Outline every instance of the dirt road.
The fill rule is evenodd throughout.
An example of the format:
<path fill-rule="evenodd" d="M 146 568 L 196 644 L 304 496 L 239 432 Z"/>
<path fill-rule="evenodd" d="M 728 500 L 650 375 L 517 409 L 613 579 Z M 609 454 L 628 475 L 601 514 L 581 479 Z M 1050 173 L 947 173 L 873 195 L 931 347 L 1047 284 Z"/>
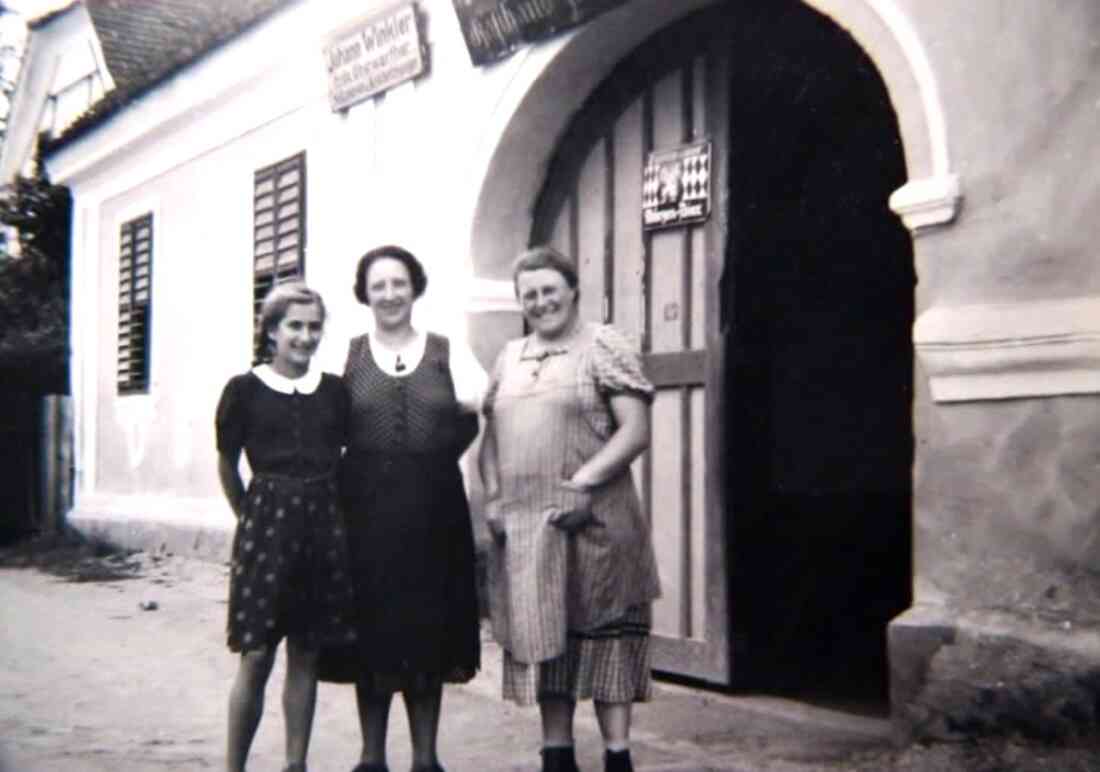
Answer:
<path fill-rule="evenodd" d="M 223 646 L 226 568 L 212 563 L 148 554 L 116 555 L 85 548 L 0 550 L 0 772 L 178 772 L 222 769 L 226 698 L 237 660 Z M 638 771 L 806 772 L 831 770 L 940 772 L 944 770 L 1092 770 L 1100 767 L 1087 752 L 1038 748 L 1010 743 L 894 749 L 888 744 L 888 723 L 768 697 L 734 697 L 660 684 L 655 701 L 637 709 L 632 742 Z M 446 690 L 440 740 L 441 757 L 450 772 L 537 770 L 538 711 L 517 708 L 498 699 L 500 650 L 486 640 L 483 671 L 471 684 Z M 351 687 L 321 684 L 310 758 L 311 772 L 347 772 L 354 764 L 360 744 Z M 281 657 L 267 691 L 268 704 L 249 768 L 274 772 L 282 768 L 282 719 L 279 701 L 282 667 Z M 589 705 L 578 709 L 577 742 L 581 768 L 601 769 L 599 734 Z M 389 741 L 391 769 L 408 769 L 408 733 L 399 699 L 394 705 Z"/>

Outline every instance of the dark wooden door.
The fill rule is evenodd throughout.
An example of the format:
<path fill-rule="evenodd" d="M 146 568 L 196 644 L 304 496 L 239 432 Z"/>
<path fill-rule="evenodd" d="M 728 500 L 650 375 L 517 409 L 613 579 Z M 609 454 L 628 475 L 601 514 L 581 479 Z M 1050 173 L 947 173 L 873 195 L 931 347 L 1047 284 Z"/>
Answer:
<path fill-rule="evenodd" d="M 654 666 L 658 670 L 720 683 L 730 682 L 730 661 L 725 524 L 721 479 L 722 367 L 717 294 L 725 244 L 724 214 L 718 203 L 724 199 L 727 110 L 723 53 L 696 30 L 687 35 L 682 28 L 664 32 L 622 63 L 588 101 L 560 143 L 537 208 L 531 243 L 549 243 L 578 260 L 582 318 L 609 322 L 635 338 L 657 393 L 652 409 L 652 449 L 634 465 L 635 480 L 651 524 L 664 593 L 654 606 Z M 649 152 L 711 139 L 713 213 L 706 222 L 657 231 L 645 232 L 642 223 L 643 168 Z"/>
<path fill-rule="evenodd" d="M 578 113 L 561 140 L 536 209 L 532 241 L 552 243 L 579 260 L 584 317 L 608 321 L 635 336 L 658 392 L 653 408 L 653 446 L 635 470 L 656 546 L 665 595 L 655 606 L 654 664 L 658 670 L 720 683 L 765 688 L 819 686 L 830 678 L 839 693 L 859 682 L 886 693 L 885 625 L 911 602 L 911 534 L 913 257 L 911 239 L 886 202 L 907 177 L 896 117 L 876 66 L 845 30 L 798 0 L 770 0 L 766 3 L 718 3 L 647 40 L 614 70 Z M 711 217 L 701 224 L 647 233 L 642 224 L 643 167 L 647 154 L 705 139 L 712 143 Z"/>

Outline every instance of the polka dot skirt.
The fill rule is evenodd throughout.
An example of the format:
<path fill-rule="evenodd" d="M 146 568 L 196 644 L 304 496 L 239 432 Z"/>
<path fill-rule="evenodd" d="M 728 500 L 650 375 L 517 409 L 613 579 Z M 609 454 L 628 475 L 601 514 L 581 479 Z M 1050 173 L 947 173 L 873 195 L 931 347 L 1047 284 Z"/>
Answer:
<path fill-rule="evenodd" d="M 244 511 L 237 526 L 232 551 L 227 631 L 229 649 L 235 652 L 274 646 L 288 634 L 298 637 L 309 647 L 348 643 L 356 639 L 351 619 L 353 598 L 343 520 L 338 509 L 335 479 L 326 477 L 309 480 L 257 475 L 249 486 Z"/>

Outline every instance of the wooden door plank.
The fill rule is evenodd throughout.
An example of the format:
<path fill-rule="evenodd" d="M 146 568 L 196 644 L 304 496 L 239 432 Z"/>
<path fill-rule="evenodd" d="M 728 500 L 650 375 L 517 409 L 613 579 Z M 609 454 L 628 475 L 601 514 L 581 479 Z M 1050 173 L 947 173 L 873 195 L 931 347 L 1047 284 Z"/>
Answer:
<path fill-rule="evenodd" d="M 670 352 L 652 354 L 645 357 L 645 373 L 658 389 L 689 385 L 702 385 L 706 378 L 707 350 L 701 350 Z"/>
<path fill-rule="evenodd" d="M 662 583 L 662 596 L 653 604 L 653 629 L 670 637 L 682 637 L 685 633 L 683 621 L 685 586 L 683 580 L 685 534 L 683 530 L 682 469 L 681 404 L 679 390 L 664 390 L 657 393 L 651 408 L 653 435 L 649 453 L 653 466 L 661 472 L 652 476 L 652 536 Z"/>
<path fill-rule="evenodd" d="M 685 270 L 684 240 L 682 234 L 674 231 L 654 233 L 650 240 L 651 266 L 652 279 L 650 283 L 650 326 L 649 351 L 655 353 L 677 352 L 682 350 L 687 310 L 684 306 L 684 298 L 688 291 L 685 281 Z"/>
<path fill-rule="evenodd" d="M 708 396 L 704 404 L 705 426 L 722 428 L 718 431 L 708 431 L 705 440 L 705 531 L 706 639 L 711 660 L 698 671 L 701 677 L 723 683 L 730 683 L 734 666 L 731 642 L 731 612 L 728 602 L 727 530 L 726 519 L 736 515 L 726 511 L 724 484 L 725 474 L 724 437 L 729 428 L 725 422 L 724 399 L 724 373 L 725 343 L 721 325 L 719 283 L 724 265 L 729 227 L 729 172 L 728 168 L 729 104 L 729 57 L 721 41 L 715 38 L 709 52 L 705 77 L 707 95 L 706 134 L 716 139 L 712 143 L 712 214 L 705 225 L 706 247 L 706 269 L 703 275 L 706 348 L 705 382 Z"/>
<path fill-rule="evenodd" d="M 578 219 L 576 233 L 576 251 L 574 256 L 577 263 L 581 289 L 580 304 L 580 313 L 582 320 L 604 322 L 604 297 L 606 290 L 604 234 L 608 227 L 605 203 L 607 184 L 606 156 L 602 140 L 595 145 L 582 166 L 578 181 L 576 194 Z"/>
<path fill-rule="evenodd" d="M 703 638 L 711 621 L 707 618 L 706 600 L 708 593 L 706 582 L 706 540 L 705 515 L 707 511 L 706 488 L 706 434 L 705 429 L 706 391 L 702 387 L 689 388 L 689 423 L 691 430 L 689 441 L 690 462 L 689 460 L 690 511 L 692 516 L 689 533 L 692 558 L 690 568 L 690 591 L 691 624 L 689 635 L 695 638 Z"/>
<path fill-rule="evenodd" d="M 695 629 L 693 614 L 693 597 L 697 591 L 692 582 L 693 565 L 702 562 L 701 554 L 693 551 L 694 541 L 693 532 L 701 529 L 694 527 L 695 513 L 692 494 L 695 480 L 692 470 L 692 438 L 703 429 L 702 425 L 697 426 L 692 422 L 690 394 L 690 387 L 684 386 L 677 390 L 680 416 L 678 421 L 680 478 L 679 502 L 681 525 L 681 561 L 680 580 L 682 588 L 681 601 L 681 637 L 691 638 Z"/>
<path fill-rule="evenodd" d="M 614 130 L 614 245 L 613 300 L 614 313 L 611 321 L 621 330 L 639 341 L 644 337 L 643 282 L 644 249 L 640 224 L 641 200 L 640 172 L 643 162 L 642 126 L 643 108 L 641 100 L 631 104 L 616 122 Z"/>
<path fill-rule="evenodd" d="M 566 254 L 570 254 L 570 245 L 572 241 L 571 224 L 571 220 L 568 213 L 572 207 L 572 203 L 575 199 L 575 195 L 571 193 L 566 199 L 564 210 L 567 216 L 558 217 L 550 234 L 549 244 L 558 250 Z"/>

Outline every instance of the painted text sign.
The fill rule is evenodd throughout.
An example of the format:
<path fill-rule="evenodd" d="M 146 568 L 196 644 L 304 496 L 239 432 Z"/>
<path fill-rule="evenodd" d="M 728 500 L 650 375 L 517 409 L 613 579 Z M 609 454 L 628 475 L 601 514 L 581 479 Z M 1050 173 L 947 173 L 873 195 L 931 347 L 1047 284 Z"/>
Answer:
<path fill-rule="evenodd" d="M 651 230 L 705 221 L 709 215 L 711 207 L 710 182 L 711 146 L 709 141 L 702 141 L 667 149 L 649 152 L 643 173 L 642 196 L 642 216 L 644 229 Z"/>
<path fill-rule="evenodd" d="M 415 10 L 412 4 L 407 4 L 370 17 L 347 28 L 330 38 L 323 52 L 328 73 L 331 110 L 339 111 L 415 77 L 424 71 L 425 64 Z"/>
<path fill-rule="evenodd" d="M 623 4 L 626 0 L 453 0 L 470 56 L 474 65 L 481 65 L 503 58 L 521 45 L 548 38 L 561 31 L 581 24 L 606 11 Z"/>

